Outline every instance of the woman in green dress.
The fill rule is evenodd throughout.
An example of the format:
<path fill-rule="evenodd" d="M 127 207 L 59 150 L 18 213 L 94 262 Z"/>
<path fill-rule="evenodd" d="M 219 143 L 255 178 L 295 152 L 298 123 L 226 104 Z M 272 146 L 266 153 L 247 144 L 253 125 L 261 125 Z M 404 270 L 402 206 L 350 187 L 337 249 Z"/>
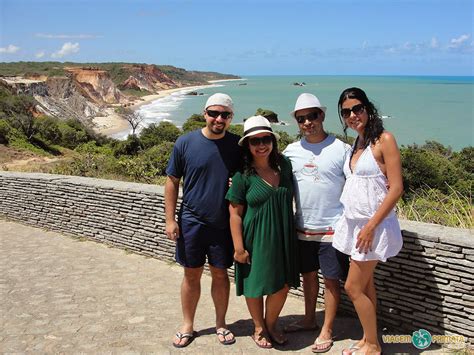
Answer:
<path fill-rule="evenodd" d="M 243 172 L 236 173 L 232 179 L 232 185 L 226 197 L 230 202 L 230 223 L 235 252 L 235 278 L 237 295 L 245 295 L 247 305 L 255 326 L 255 330 L 252 338 L 259 347 L 271 348 L 273 343 L 283 345 L 288 341 L 277 327 L 278 317 L 286 300 L 289 287 L 299 287 L 299 277 L 297 263 L 297 242 L 293 217 L 293 187 L 291 163 L 278 152 L 277 143 L 278 135 L 272 131 L 271 126 L 267 119 L 261 116 L 253 116 L 246 120 L 244 126 L 244 137 L 238 142 L 244 149 L 244 165 Z"/>

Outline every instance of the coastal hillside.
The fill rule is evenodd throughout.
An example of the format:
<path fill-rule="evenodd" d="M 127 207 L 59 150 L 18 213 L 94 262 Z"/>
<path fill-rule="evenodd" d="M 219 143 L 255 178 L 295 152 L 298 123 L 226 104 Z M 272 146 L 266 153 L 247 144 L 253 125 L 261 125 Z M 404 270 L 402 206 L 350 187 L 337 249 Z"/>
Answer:
<path fill-rule="evenodd" d="M 189 71 L 171 66 L 160 66 L 152 64 L 120 63 L 87 63 L 33 62 L 14 62 L 10 63 L 0 63 L 0 86 L 9 91 L 14 95 L 34 97 L 34 104 L 29 110 L 35 117 L 44 114 L 61 119 L 67 119 L 74 118 L 86 124 L 90 123 L 90 119 L 97 116 L 105 116 L 109 114 L 108 108 L 115 106 L 127 106 L 140 102 L 142 96 L 156 94 L 161 90 L 171 89 L 194 85 L 205 85 L 210 80 L 234 79 L 238 76 L 209 72 Z"/>

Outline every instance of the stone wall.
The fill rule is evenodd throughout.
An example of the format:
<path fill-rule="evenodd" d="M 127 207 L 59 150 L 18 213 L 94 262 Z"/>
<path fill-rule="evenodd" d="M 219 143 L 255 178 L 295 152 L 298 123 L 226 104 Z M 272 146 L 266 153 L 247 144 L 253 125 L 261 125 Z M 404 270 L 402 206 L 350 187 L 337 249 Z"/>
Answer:
<path fill-rule="evenodd" d="M 174 261 L 174 242 L 169 241 L 164 235 L 164 188 L 159 186 L 77 177 L 42 174 L 0 172 L 0 216 L 27 224 L 105 243 L 166 261 Z M 377 286 L 379 321 L 402 334 L 411 334 L 415 330 L 422 328 L 434 334 L 459 334 L 468 337 L 472 344 L 474 337 L 474 237 L 472 231 L 401 220 L 404 238 L 404 247 L 397 257 L 392 258 L 386 263 L 380 263 L 376 270 L 375 281 Z M 355 312 L 351 303 L 344 294 L 341 309 L 348 312 Z M 291 291 L 302 297 L 302 290 Z"/>

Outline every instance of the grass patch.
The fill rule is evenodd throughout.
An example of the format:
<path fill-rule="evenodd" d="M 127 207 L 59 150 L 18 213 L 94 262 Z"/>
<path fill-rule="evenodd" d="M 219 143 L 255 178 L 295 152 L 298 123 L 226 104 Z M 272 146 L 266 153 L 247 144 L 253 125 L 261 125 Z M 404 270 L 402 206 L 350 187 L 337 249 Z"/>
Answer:
<path fill-rule="evenodd" d="M 49 152 L 44 150 L 43 148 L 32 143 L 25 139 L 17 137 L 12 137 L 9 143 L 9 147 L 31 152 L 35 154 L 43 156 L 50 157 L 54 155 Z"/>
<path fill-rule="evenodd" d="M 411 198 L 407 201 L 401 200 L 398 204 L 398 216 L 405 219 L 423 222 L 440 224 L 446 226 L 470 229 L 474 227 L 474 217 L 473 219 L 474 209 L 472 203 L 472 196 L 462 194 L 449 185 L 448 186 L 449 193 L 445 194 L 435 188 L 427 187 L 411 192 Z"/>

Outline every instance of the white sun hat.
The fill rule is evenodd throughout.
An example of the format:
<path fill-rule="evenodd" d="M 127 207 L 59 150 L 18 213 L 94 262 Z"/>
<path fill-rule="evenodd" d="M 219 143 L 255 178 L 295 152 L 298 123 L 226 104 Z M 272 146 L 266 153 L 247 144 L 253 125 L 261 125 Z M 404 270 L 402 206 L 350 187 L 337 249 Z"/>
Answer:
<path fill-rule="evenodd" d="M 244 136 L 239 140 L 238 145 L 242 146 L 245 139 L 252 136 L 256 135 L 260 133 L 270 133 L 274 135 L 276 139 L 280 139 L 279 135 L 272 130 L 270 122 L 264 117 L 259 115 L 260 116 L 252 116 L 245 120 L 244 125 Z"/>
<path fill-rule="evenodd" d="M 295 117 L 295 112 L 299 110 L 301 110 L 309 108 L 318 108 L 322 110 L 325 114 L 327 108 L 321 104 L 319 100 L 315 95 L 308 93 L 304 93 L 298 96 L 294 110 L 289 114 L 293 117 Z"/>
<path fill-rule="evenodd" d="M 217 93 L 212 95 L 208 98 L 208 99 L 205 105 L 205 109 L 209 108 L 208 107 L 217 105 L 226 107 L 230 109 L 233 113 L 234 106 L 233 108 L 233 102 L 230 96 L 226 94 L 222 93 Z"/>

